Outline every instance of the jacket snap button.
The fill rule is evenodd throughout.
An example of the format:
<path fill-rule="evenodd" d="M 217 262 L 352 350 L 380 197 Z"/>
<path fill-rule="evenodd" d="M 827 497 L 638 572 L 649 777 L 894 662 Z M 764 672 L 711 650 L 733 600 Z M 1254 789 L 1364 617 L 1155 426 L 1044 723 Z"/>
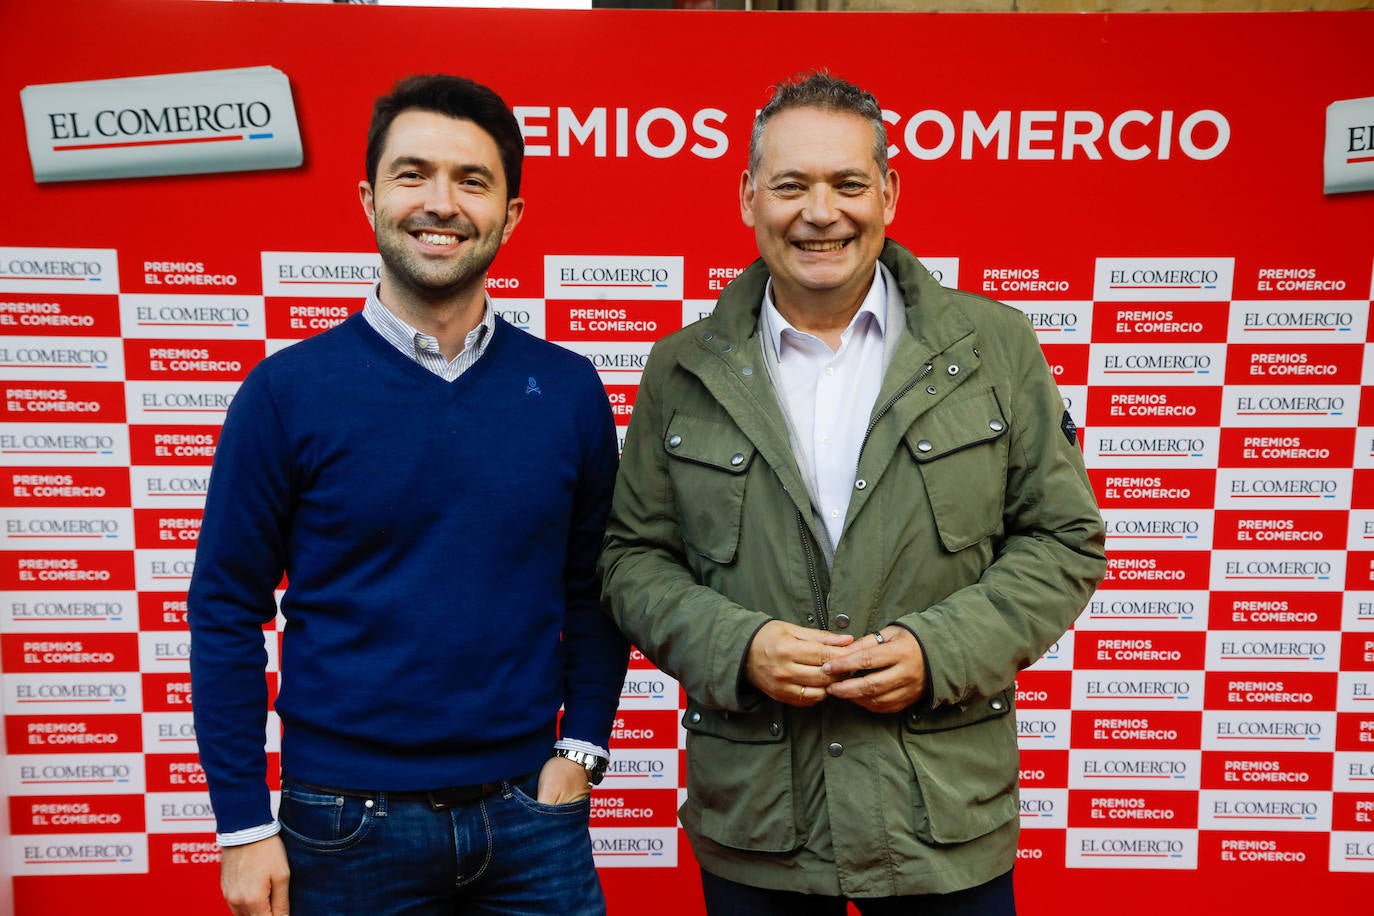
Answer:
<path fill-rule="evenodd" d="M 835 757 L 840 757 L 844 752 L 843 745 L 837 742 L 829 744 L 827 750 L 830 756 Z"/>
<path fill-rule="evenodd" d="M 923 439 L 918 441 L 917 446 L 918 451 L 925 452 L 930 452 L 933 448 L 932 444 L 929 440 Z"/>
<path fill-rule="evenodd" d="M 738 466 L 742 464 L 744 460 L 744 457 L 742 453 L 735 453 L 730 459 L 730 464 L 733 466 Z"/>
<path fill-rule="evenodd" d="M 838 614 L 835 618 L 836 626 L 842 629 L 848 628 L 851 621 L 849 616 L 845 614 Z"/>
<path fill-rule="evenodd" d="M 732 344 L 725 344 L 721 346 L 721 352 L 730 352 L 734 349 Z"/>
<path fill-rule="evenodd" d="M 682 439 L 680 435 L 674 434 L 668 440 L 668 446 L 671 448 L 677 448 L 681 443 Z"/>
<path fill-rule="evenodd" d="M 693 712 L 690 717 L 690 720 L 695 724 L 701 721 L 702 717 L 700 712 Z"/>
<path fill-rule="evenodd" d="M 950 365 L 947 369 L 948 375 L 953 376 L 957 375 L 960 371 L 960 367 L 956 365 Z"/>
<path fill-rule="evenodd" d="M 999 419 L 994 419 L 989 422 L 989 426 L 992 431 L 999 432 L 1005 428 L 1005 424 Z"/>
<path fill-rule="evenodd" d="M 855 489 L 862 490 L 866 488 L 866 480 L 862 479 L 855 480 Z"/>
<path fill-rule="evenodd" d="M 999 699 L 993 699 L 989 704 L 991 708 L 995 711 L 999 711 L 1003 709 L 1003 701 Z"/>
<path fill-rule="evenodd" d="M 750 366 L 746 366 L 741 369 L 741 374 L 745 376 L 752 376 L 753 372 L 753 368 Z"/>
<path fill-rule="evenodd" d="M 777 722 L 771 722 L 769 726 L 770 735 L 777 736 L 781 733 L 781 725 Z"/>
<path fill-rule="evenodd" d="M 933 385 L 929 385 L 926 390 L 929 395 L 933 395 L 937 394 L 937 388 Z"/>

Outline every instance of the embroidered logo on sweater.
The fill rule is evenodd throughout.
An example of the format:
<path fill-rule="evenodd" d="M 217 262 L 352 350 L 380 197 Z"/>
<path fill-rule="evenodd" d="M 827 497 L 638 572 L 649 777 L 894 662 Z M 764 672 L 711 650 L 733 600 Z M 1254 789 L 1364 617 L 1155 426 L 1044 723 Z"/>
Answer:
<path fill-rule="evenodd" d="M 525 390 L 525 395 L 542 395 L 542 391 L 534 377 L 529 377 L 527 381 L 527 386 Z"/>

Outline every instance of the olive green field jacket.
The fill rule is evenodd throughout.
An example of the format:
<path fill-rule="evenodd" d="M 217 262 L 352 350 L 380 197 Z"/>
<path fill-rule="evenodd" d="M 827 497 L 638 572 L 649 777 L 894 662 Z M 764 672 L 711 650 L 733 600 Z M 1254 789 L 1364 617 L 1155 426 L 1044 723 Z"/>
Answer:
<path fill-rule="evenodd" d="M 986 298 L 943 288 L 907 250 L 888 240 L 880 259 L 894 275 L 907 308 L 901 334 L 872 413 L 842 534 L 828 566 L 762 353 L 758 320 L 768 270 L 757 261 L 725 289 L 712 315 L 656 343 L 646 364 L 626 438 L 602 562 L 605 597 L 619 626 L 649 659 L 680 682 L 687 695 L 687 799 L 680 813 L 698 861 L 714 874 L 755 886 L 863 897 L 949 892 L 985 882 L 1013 867 L 1019 819 L 1014 679 L 1069 629 L 1105 573 L 1104 527 L 1064 405 L 1028 320 L 1021 312 Z M 806 709 L 776 703 L 742 677 L 749 642 L 773 618 L 859 637 L 895 623 L 914 633 L 928 662 L 928 696 L 904 713 L 879 715 L 834 697 Z"/>

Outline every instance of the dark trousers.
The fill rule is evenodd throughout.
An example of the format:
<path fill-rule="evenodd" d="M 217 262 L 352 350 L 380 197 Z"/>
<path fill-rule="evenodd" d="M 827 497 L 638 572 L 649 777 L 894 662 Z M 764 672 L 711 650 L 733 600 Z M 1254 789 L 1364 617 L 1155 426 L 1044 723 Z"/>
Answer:
<path fill-rule="evenodd" d="M 862 916 L 1015 916 L 1015 908 L 1012 872 L 1008 872 L 986 883 L 955 893 L 876 898 L 858 898 L 851 900 Z M 702 881 L 707 913 L 711 916 L 846 916 L 849 899 L 751 887 L 715 876 L 702 870 Z"/>

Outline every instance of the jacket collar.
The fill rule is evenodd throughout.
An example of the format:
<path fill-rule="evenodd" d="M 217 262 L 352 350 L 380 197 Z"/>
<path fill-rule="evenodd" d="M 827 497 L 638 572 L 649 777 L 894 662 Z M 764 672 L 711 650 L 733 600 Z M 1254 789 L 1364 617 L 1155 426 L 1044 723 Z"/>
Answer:
<path fill-rule="evenodd" d="M 921 351 L 931 354 L 942 352 L 953 343 L 972 332 L 973 327 L 954 305 L 949 291 L 943 288 L 907 248 L 889 239 L 884 245 L 879 259 L 894 275 L 905 305 L 906 330 Z M 730 343 L 738 349 L 759 332 L 759 314 L 769 274 L 766 265 L 759 258 L 723 290 L 712 315 L 706 321 L 717 340 Z"/>
<path fill-rule="evenodd" d="M 679 363 L 700 380 L 778 474 L 805 519 L 812 517 L 806 487 L 795 465 L 785 421 L 764 366 L 759 316 L 768 275 L 766 265 L 758 259 L 724 289 L 711 316 L 685 330 L 695 339 L 679 353 Z M 879 258 L 894 277 L 904 305 L 905 327 L 887 329 L 888 335 L 900 334 L 875 409 L 888 413 L 884 405 L 892 405 L 890 421 L 874 428 L 876 460 L 885 464 L 894 443 L 914 418 L 940 398 L 916 400 L 898 397 L 916 380 L 932 372 L 941 355 L 972 335 L 973 325 L 955 304 L 953 297 L 906 248 L 888 239 Z"/>

